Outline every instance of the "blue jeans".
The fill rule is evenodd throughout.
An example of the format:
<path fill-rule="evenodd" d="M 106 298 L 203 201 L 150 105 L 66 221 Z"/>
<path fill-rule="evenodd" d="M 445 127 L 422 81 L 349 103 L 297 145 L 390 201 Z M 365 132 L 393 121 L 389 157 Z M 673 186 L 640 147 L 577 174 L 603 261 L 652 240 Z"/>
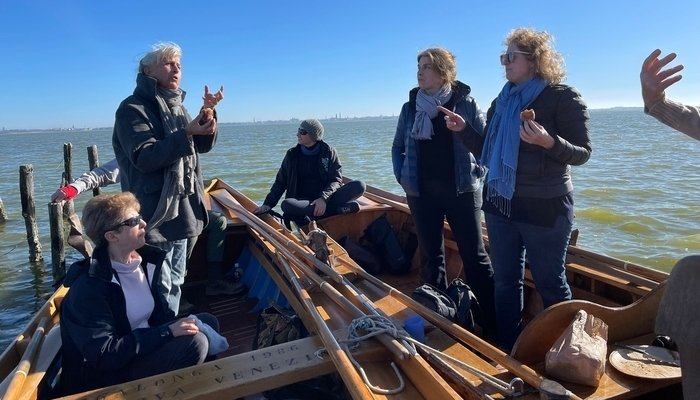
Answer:
<path fill-rule="evenodd" d="M 186 273 L 188 242 L 187 238 L 179 240 L 152 244 L 168 252 L 167 253 L 162 268 L 162 281 L 161 290 L 167 301 L 168 307 L 178 316 L 181 293 L 181 287 L 184 283 Z"/>
<path fill-rule="evenodd" d="M 548 227 L 516 222 L 497 214 L 485 213 L 490 245 L 490 256 L 494 271 L 495 289 L 495 303 L 497 323 L 498 345 L 509 352 L 521 331 L 523 323 L 522 316 L 524 305 L 523 293 L 525 260 L 526 255 L 536 288 L 543 300 L 545 308 L 562 301 L 571 299 L 572 295 L 565 274 L 565 264 L 566 252 L 573 223 L 566 215 L 558 216 L 553 227 Z"/>

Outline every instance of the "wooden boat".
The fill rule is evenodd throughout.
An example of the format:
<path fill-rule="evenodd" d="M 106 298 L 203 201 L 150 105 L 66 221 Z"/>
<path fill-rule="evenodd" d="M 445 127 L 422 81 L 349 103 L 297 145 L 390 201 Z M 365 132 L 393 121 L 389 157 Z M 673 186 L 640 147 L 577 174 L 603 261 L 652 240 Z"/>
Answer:
<path fill-rule="evenodd" d="M 205 297 L 203 288 L 206 281 L 206 253 L 201 239 L 191 258 L 184 295 L 202 311 L 214 312 L 231 347 L 221 358 L 196 366 L 71 396 L 65 398 L 238 398 L 330 374 L 341 378 L 346 396 L 354 398 L 440 399 L 457 398 L 483 399 L 513 397 L 534 398 L 635 398 L 678 395 L 681 378 L 646 379 L 625 375 L 608 365 L 599 386 L 594 388 L 549 379 L 544 371 L 544 354 L 581 308 L 603 319 L 609 326 L 609 351 L 614 343 L 650 343 L 654 333 L 654 322 L 667 274 L 570 246 L 566 269 L 576 299 L 543 311 L 530 277 L 526 275 L 527 291 L 526 318 L 529 322 L 511 354 L 507 354 L 468 331 L 413 301 L 409 295 L 418 284 L 418 253 L 412 258 L 411 274 L 373 276 L 362 269 L 337 242 L 344 237 L 358 242 L 367 226 L 384 214 L 401 239 L 415 233 L 411 216 L 403 198 L 369 187 L 358 214 L 334 216 L 317 222 L 317 231 L 298 234 L 288 231 L 272 215 L 256 216 L 251 212 L 257 205 L 223 181 L 214 180 L 207 189 L 209 208 L 223 212 L 229 219 L 226 244 L 226 261 L 236 262 L 245 270 L 242 280 L 249 288 L 247 298 Z M 51 397 L 50 386 L 56 382 L 57 369 L 56 356 L 60 351 L 59 318 L 57 311 L 67 289 L 60 287 L 0 357 L 0 393 L 3 399 L 34 399 Z M 293 308 L 311 335 L 293 341 L 261 349 L 252 349 L 258 313 L 272 302 Z M 426 348 L 407 337 L 399 328 L 394 337 L 392 327 L 401 328 L 402 322 L 418 313 L 426 322 Z M 462 266 L 449 227 L 445 225 L 447 267 L 449 278 L 463 275 Z M 307 235 L 326 235 L 327 248 L 310 248 Z M 350 351 L 350 332 L 369 335 Z M 378 323 L 385 330 L 374 331 L 366 326 Z M 324 348 L 326 355 L 319 357 L 317 350 Z M 353 331 L 358 324 L 367 328 Z"/>

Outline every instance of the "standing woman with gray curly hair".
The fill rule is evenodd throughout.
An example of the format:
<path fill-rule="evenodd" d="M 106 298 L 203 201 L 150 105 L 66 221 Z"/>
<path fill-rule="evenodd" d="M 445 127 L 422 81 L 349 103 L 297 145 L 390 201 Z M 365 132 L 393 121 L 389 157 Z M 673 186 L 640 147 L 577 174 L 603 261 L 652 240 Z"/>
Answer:
<path fill-rule="evenodd" d="M 498 332 L 498 345 L 510 352 L 522 328 L 523 290 L 525 261 L 527 257 L 534 281 L 545 308 L 571 298 L 572 294 L 565 275 L 565 258 L 574 218 L 573 186 L 570 171 L 572 165 L 582 165 L 590 159 L 589 116 L 586 105 L 577 89 L 561 83 L 565 76 L 562 57 L 553 49 L 551 33 L 521 27 L 509 33 L 505 41 L 507 48 L 499 61 L 504 68 L 507 82 L 488 110 L 485 135 L 459 135 L 472 152 L 479 155 L 482 163 L 488 170 L 485 187 L 483 208 L 490 240 L 490 256 L 494 267 L 496 313 Z M 463 119 L 455 113 L 447 112 L 447 125 L 452 131 L 461 132 L 466 128 Z"/>

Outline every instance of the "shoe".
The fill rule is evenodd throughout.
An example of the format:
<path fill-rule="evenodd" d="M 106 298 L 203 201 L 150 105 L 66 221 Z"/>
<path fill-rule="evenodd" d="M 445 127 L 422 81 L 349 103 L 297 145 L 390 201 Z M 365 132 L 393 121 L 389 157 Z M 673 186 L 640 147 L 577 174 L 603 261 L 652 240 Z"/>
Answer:
<path fill-rule="evenodd" d="M 232 296 L 236 296 L 244 294 L 248 290 L 245 286 L 239 282 L 232 282 L 222 279 L 215 282 L 207 284 L 205 291 L 205 295 L 210 296 L 225 295 Z"/>
<path fill-rule="evenodd" d="M 338 207 L 337 213 L 340 214 L 353 214 L 359 212 L 360 206 L 356 201 L 352 201 L 344 204 L 342 206 Z"/>
<path fill-rule="evenodd" d="M 196 306 L 181 296 L 178 309 L 178 316 L 186 316 L 190 314 L 195 311 Z"/>

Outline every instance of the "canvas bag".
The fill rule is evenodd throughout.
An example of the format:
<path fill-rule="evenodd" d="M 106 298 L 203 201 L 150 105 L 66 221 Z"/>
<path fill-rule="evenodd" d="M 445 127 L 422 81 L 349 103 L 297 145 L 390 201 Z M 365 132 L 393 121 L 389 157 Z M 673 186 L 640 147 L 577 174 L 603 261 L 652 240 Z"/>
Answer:
<path fill-rule="evenodd" d="M 253 345 L 253 349 L 263 348 L 298 339 L 302 337 L 303 325 L 299 317 L 291 310 L 277 306 L 276 304 L 271 304 L 271 306 L 263 310 L 258 317 L 256 328 L 256 333 Z"/>
<path fill-rule="evenodd" d="M 571 323 L 546 354 L 545 361 L 545 368 L 548 375 L 571 382 L 596 387 L 605 371 L 607 348 L 608 327 L 606 323 L 583 310 L 579 310 Z"/>
<path fill-rule="evenodd" d="M 255 338 L 253 344 L 253 349 L 257 349 L 275 345 L 295 340 L 309 335 L 304 327 L 300 318 L 290 309 L 281 307 L 273 302 L 269 307 L 263 310 L 258 317 Z M 314 400 L 318 399 L 339 400 L 350 400 L 345 389 L 343 382 L 337 374 L 330 374 L 265 391 L 264 395 L 267 400 Z"/>

